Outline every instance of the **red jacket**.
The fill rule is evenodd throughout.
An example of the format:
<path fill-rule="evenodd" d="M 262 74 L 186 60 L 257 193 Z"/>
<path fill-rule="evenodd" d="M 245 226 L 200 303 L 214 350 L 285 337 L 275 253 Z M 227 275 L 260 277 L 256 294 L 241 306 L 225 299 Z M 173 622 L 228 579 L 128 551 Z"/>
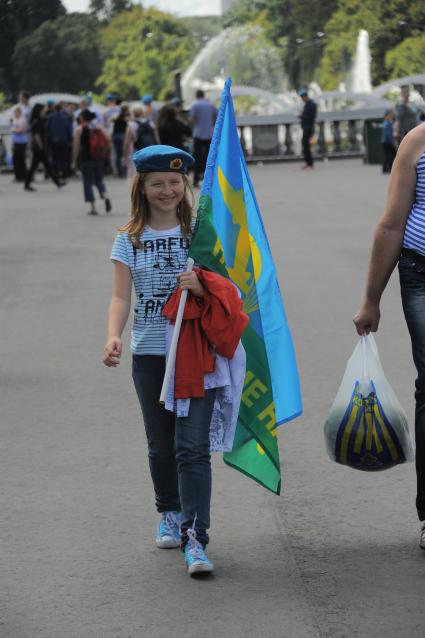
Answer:
<path fill-rule="evenodd" d="M 189 294 L 186 302 L 176 355 L 175 374 L 175 398 L 192 398 L 204 396 L 204 373 L 214 372 L 215 360 L 214 348 L 217 353 L 229 359 L 233 356 L 243 332 L 249 321 L 248 317 L 243 311 L 243 303 L 236 288 L 230 281 L 218 274 L 208 271 L 196 269 L 197 276 L 204 289 L 204 297 L 198 298 Z M 182 289 L 177 288 L 164 307 L 162 314 L 174 324 L 176 317 Z"/>

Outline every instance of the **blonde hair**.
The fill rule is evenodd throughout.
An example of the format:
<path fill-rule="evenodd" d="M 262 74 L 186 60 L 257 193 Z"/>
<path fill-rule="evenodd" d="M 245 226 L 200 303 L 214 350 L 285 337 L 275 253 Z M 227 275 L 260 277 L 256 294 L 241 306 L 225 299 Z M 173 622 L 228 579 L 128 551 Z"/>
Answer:
<path fill-rule="evenodd" d="M 134 118 L 138 118 L 142 116 L 144 113 L 143 109 L 140 107 L 136 107 L 138 106 L 134 107 L 132 113 Z"/>
<path fill-rule="evenodd" d="M 144 229 L 150 218 L 150 208 L 149 203 L 143 190 L 143 186 L 147 173 L 136 173 L 133 179 L 131 191 L 131 215 L 130 219 L 126 225 L 118 229 L 121 232 L 127 232 L 130 240 L 136 248 L 141 249 L 140 237 Z M 190 237 L 192 230 L 192 226 L 194 198 L 187 175 L 182 175 L 184 184 L 184 196 L 177 209 L 177 217 L 180 223 L 183 236 L 186 238 Z M 188 198 L 188 193 L 190 193 L 191 203 Z"/>

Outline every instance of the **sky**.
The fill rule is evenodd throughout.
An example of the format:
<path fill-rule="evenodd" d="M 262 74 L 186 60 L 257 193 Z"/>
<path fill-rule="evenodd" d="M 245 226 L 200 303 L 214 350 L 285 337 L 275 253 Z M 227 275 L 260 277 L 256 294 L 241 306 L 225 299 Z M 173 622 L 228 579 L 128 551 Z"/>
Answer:
<path fill-rule="evenodd" d="M 145 8 L 153 5 L 162 10 L 170 12 L 177 15 L 212 15 L 221 13 L 221 0 L 179 0 L 176 4 L 176 0 L 143 0 L 142 3 Z M 89 0 L 61 0 L 68 11 L 75 11 L 82 12 L 87 11 L 89 4 Z"/>

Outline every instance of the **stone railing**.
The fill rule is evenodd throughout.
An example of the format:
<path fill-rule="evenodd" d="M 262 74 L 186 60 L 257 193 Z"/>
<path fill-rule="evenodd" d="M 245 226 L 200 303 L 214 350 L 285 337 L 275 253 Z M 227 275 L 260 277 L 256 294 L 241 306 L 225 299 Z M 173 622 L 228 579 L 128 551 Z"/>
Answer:
<path fill-rule="evenodd" d="M 295 115 L 287 114 L 263 116 L 239 116 L 237 121 L 241 142 L 247 161 L 273 161 L 300 160 L 302 156 L 301 140 L 302 132 L 298 119 Z M 365 155 L 364 131 L 365 120 L 382 120 L 384 113 L 375 109 L 365 109 L 360 111 L 340 111 L 319 113 L 316 123 L 314 136 L 312 140 L 312 152 L 317 159 L 345 157 L 361 157 Z"/>

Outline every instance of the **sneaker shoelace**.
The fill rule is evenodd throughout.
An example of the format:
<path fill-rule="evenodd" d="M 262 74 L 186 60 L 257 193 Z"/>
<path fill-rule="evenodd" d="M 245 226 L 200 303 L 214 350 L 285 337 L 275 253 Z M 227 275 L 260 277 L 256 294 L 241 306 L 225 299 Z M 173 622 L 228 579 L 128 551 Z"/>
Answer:
<path fill-rule="evenodd" d="M 205 560 L 205 556 L 204 549 L 201 543 L 197 540 L 196 529 L 195 531 L 196 514 L 192 527 L 187 530 L 187 534 L 189 539 L 190 547 L 188 551 L 190 555 L 194 558 L 202 559 Z"/>
<path fill-rule="evenodd" d="M 176 516 L 174 512 L 167 512 L 163 514 L 161 524 L 162 522 L 161 529 L 162 534 L 168 534 L 172 536 L 176 534 L 176 527 L 179 528 L 179 523 Z"/>

